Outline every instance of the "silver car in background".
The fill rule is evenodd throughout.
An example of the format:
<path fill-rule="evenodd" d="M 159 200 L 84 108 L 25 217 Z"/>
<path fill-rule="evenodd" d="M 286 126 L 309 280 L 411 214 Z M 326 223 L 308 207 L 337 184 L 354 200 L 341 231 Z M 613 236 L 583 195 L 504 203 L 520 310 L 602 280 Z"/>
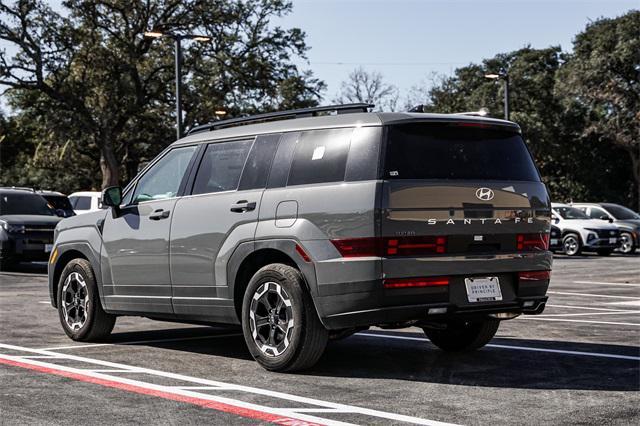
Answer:
<path fill-rule="evenodd" d="M 634 254 L 640 245 L 640 215 L 625 207 L 617 204 L 609 203 L 572 203 L 571 205 L 581 210 L 591 218 L 603 220 L 613 223 L 620 231 L 620 245 L 619 250 L 624 254 Z"/>
<path fill-rule="evenodd" d="M 561 230 L 562 248 L 565 254 L 571 256 L 579 255 L 584 251 L 597 252 L 599 255 L 606 256 L 610 255 L 619 245 L 619 237 L 620 233 L 617 227 L 607 222 L 592 219 L 580 210 L 567 204 L 552 203 L 552 222 Z"/>

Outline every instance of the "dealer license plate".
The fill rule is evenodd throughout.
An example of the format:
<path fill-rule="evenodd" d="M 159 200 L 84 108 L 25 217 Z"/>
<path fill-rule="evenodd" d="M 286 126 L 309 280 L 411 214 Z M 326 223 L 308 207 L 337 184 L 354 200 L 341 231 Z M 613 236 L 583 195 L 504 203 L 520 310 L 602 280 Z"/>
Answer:
<path fill-rule="evenodd" d="M 46 253 L 50 253 L 53 247 L 53 244 L 45 244 L 44 246 L 44 250 Z"/>
<path fill-rule="evenodd" d="M 502 295 L 498 277 L 479 277 L 477 278 L 465 278 L 465 284 L 469 303 L 470 302 L 477 302 L 502 301 Z"/>

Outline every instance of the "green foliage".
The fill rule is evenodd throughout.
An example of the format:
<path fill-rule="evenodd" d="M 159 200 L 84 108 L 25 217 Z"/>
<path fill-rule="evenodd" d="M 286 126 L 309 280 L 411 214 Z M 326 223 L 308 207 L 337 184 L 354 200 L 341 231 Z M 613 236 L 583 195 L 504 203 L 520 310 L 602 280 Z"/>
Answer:
<path fill-rule="evenodd" d="M 148 160 L 174 140 L 174 47 L 171 38 L 149 39 L 142 35 L 149 30 L 180 34 L 203 34 L 212 38 L 210 43 L 183 40 L 183 102 L 185 127 L 214 120 L 214 111 L 222 109 L 233 115 L 316 104 L 324 84 L 293 64 L 293 58 L 303 57 L 307 49 L 303 32 L 298 29 L 284 29 L 272 24 L 271 19 L 291 11 L 291 2 L 280 0 L 163 0 L 146 1 L 104 0 L 65 0 L 60 13 L 38 0 L 19 0 L 10 5 L 0 2 L 0 38 L 12 44 L 11 54 L 0 51 L 0 84 L 10 88 L 6 93 L 9 104 L 18 113 L 13 119 L 22 134 L 21 158 L 12 154 L 13 139 L 2 143 L 2 185 L 17 182 L 36 182 L 41 186 L 73 190 L 107 186 L 128 181 L 137 171 L 140 163 Z"/>

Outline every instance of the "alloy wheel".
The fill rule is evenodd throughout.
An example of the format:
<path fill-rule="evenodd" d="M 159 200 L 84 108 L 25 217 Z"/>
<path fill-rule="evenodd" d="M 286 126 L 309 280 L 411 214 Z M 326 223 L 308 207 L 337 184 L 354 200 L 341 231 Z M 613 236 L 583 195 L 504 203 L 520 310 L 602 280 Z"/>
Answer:
<path fill-rule="evenodd" d="M 277 356 L 281 354 L 289 347 L 294 325 L 291 298 L 280 284 L 273 282 L 267 282 L 260 285 L 254 293 L 249 310 L 251 334 L 256 345 L 263 353 L 269 356 Z"/>
<path fill-rule="evenodd" d="M 620 237 L 620 241 L 621 243 L 620 247 L 620 251 L 625 254 L 628 254 L 632 252 L 633 248 L 633 241 L 631 235 L 627 233 L 622 233 Z"/>
<path fill-rule="evenodd" d="M 564 243 L 564 253 L 570 256 L 574 255 L 578 252 L 579 244 L 576 238 L 572 236 L 565 238 L 563 245 Z"/>
<path fill-rule="evenodd" d="M 83 327 L 87 320 L 88 316 L 88 312 L 89 296 L 86 282 L 82 275 L 77 272 L 73 272 L 69 274 L 64 282 L 62 292 L 62 308 L 64 319 L 69 329 L 75 332 Z"/>

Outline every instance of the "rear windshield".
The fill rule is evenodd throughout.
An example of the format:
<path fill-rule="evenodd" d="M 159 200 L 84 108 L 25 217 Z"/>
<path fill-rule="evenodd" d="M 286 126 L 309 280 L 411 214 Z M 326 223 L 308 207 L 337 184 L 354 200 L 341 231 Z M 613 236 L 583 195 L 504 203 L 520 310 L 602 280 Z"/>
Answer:
<path fill-rule="evenodd" d="M 49 207 L 46 200 L 41 196 L 34 194 L 12 193 L 4 193 L 0 195 L 0 215 L 42 215 L 53 216 L 54 214 L 53 210 Z"/>
<path fill-rule="evenodd" d="M 521 136 L 516 133 L 499 129 L 470 126 L 463 123 L 441 124 L 412 124 L 394 125 L 389 127 L 385 172 L 385 179 L 418 179 L 463 180 L 540 181 L 539 176 Z"/>

